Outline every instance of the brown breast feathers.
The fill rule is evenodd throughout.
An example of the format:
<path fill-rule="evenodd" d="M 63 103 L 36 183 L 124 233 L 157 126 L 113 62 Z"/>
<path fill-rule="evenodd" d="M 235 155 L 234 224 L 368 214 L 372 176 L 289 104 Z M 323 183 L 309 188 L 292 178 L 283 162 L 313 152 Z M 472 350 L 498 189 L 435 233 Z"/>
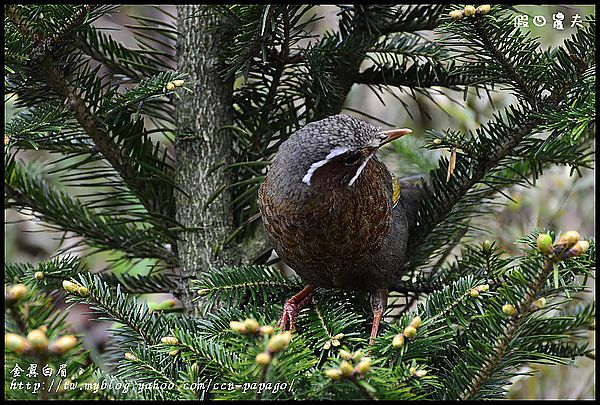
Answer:
<path fill-rule="evenodd" d="M 324 287 L 357 288 L 349 285 L 353 272 L 364 271 L 357 266 L 361 260 L 380 251 L 390 230 L 392 198 L 392 181 L 385 165 L 373 157 L 353 185 L 348 187 L 349 178 L 336 175 L 334 166 L 315 172 L 311 184 L 311 197 L 302 202 L 278 194 L 278 186 L 272 183 L 268 176 L 259 191 L 259 202 L 264 224 L 278 254 L 287 263 L 301 276 L 304 282 Z"/>

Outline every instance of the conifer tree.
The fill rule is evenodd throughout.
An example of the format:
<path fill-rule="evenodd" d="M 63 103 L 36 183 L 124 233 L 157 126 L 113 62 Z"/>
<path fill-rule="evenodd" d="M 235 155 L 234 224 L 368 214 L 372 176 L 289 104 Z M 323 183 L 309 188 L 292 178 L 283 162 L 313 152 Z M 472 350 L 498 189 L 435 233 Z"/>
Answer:
<path fill-rule="evenodd" d="M 595 355 L 586 335 L 595 319 L 595 304 L 577 304 L 595 270 L 595 238 L 567 229 L 533 229 L 516 241 L 522 253 L 510 255 L 492 240 L 477 240 L 473 218 L 492 214 L 508 189 L 516 185 L 531 187 L 550 166 L 568 165 L 575 176 L 592 167 L 595 130 L 595 18 L 587 15 L 580 28 L 560 46 L 542 50 L 538 39 L 514 25 L 514 9 L 499 6 L 417 5 L 371 5 L 337 6 L 337 25 L 320 34 L 315 33 L 316 5 L 236 5 L 178 6 L 176 17 L 156 6 L 157 18 L 132 16 L 135 47 L 125 46 L 95 24 L 101 17 L 121 10 L 115 5 L 12 5 L 5 6 L 5 97 L 13 97 L 20 112 L 5 124 L 5 206 L 31 215 L 75 240 L 52 259 L 38 263 L 5 263 L 5 398 L 98 399 L 484 399 L 505 397 L 508 385 L 526 364 L 572 364 L 576 357 Z M 472 131 L 429 131 L 415 148 L 395 150 L 399 162 L 429 161 L 433 150 L 451 150 L 451 158 L 439 157 L 425 175 L 432 195 L 417 208 L 418 231 L 411 237 L 406 272 L 391 285 L 390 310 L 374 346 L 368 346 L 370 315 L 366 294 L 319 289 L 313 303 L 300 312 L 297 330 L 290 334 L 274 327 L 286 298 L 302 284 L 273 265 L 256 204 L 257 190 L 279 145 L 304 124 L 341 112 L 351 87 L 363 83 L 379 93 L 402 87 L 415 97 L 431 97 L 439 89 L 473 91 L 485 99 L 492 90 L 514 95 L 515 102 L 495 112 L 491 120 Z M 93 315 L 113 323 L 106 349 L 99 354 L 85 348 L 64 319 L 74 307 L 58 310 L 55 301 L 86 304 Z M 37 375 L 40 391 L 18 389 L 14 384 L 25 379 L 28 365 L 54 369 L 53 376 Z M 101 272 L 92 272 L 86 257 L 99 252 L 110 252 L 118 258 Z M 119 265 L 151 262 L 146 275 L 114 271 Z M 175 298 L 150 306 L 143 296 L 154 293 L 172 293 Z M 23 152 L 43 151 L 43 159 L 24 163 Z M 103 381 L 115 383 L 98 390 L 93 384 Z M 125 393 L 118 384 L 136 384 Z M 26 371 L 15 377 L 15 363 Z"/>

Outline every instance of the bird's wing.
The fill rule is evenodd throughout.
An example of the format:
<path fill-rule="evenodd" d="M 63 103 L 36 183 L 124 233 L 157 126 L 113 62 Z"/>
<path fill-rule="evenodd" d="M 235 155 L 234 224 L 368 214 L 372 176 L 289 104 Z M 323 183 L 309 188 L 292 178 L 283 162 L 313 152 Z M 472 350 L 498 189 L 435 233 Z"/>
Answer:
<path fill-rule="evenodd" d="M 422 199 L 429 195 L 429 183 L 427 175 L 416 175 L 404 177 L 399 180 L 391 171 L 390 173 L 392 180 L 392 194 L 393 208 L 395 208 L 401 200 L 405 201 L 408 205 L 412 206 Z"/>
<path fill-rule="evenodd" d="M 430 193 L 429 181 L 426 175 L 417 175 L 398 179 L 394 177 L 394 198 L 396 195 L 396 190 L 398 190 L 398 194 L 397 201 L 394 199 L 394 208 L 405 210 L 411 229 L 415 222 L 418 207 L 420 201 L 428 197 Z"/>

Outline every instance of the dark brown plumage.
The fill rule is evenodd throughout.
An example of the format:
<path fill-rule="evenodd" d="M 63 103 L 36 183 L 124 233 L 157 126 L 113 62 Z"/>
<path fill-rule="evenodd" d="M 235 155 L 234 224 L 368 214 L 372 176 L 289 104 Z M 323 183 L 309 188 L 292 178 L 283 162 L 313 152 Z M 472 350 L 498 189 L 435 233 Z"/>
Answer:
<path fill-rule="evenodd" d="M 375 155 L 380 146 L 411 131 L 406 129 L 387 131 L 346 115 L 339 115 L 309 124 L 292 135 L 281 147 L 259 192 L 259 205 L 266 230 L 278 254 L 309 286 L 286 303 L 280 326 L 292 328 L 299 307 L 308 301 L 315 287 L 339 288 L 368 291 L 371 295 L 374 312 L 372 339 L 376 335 L 379 321 L 386 303 L 387 289 L 394 274 L 402 269 L 411 219 L 415 201 L 401 198 L 395 202 L 393 177 Z"/>

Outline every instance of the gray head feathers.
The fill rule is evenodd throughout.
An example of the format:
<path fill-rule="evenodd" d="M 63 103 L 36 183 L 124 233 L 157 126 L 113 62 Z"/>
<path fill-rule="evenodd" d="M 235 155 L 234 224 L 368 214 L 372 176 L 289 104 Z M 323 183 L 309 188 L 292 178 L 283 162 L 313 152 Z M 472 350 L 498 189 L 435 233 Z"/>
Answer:
<path fill-rule="evenodd" d="M 270 168 L 270 176 L 284 180 L 289 183 L 303 183 L 300 188 L 305 190 L 310 184 L 310 177 L 314 171 L 325 164 L 327 160 L 348 151 L 357 151 L 371 144 L 378 139 L 377 133 L 383 129 L 351 116 L 340 114 L 317 121 L 308 124 L 290 136 L 280 147 L 276 157 Z"/>

